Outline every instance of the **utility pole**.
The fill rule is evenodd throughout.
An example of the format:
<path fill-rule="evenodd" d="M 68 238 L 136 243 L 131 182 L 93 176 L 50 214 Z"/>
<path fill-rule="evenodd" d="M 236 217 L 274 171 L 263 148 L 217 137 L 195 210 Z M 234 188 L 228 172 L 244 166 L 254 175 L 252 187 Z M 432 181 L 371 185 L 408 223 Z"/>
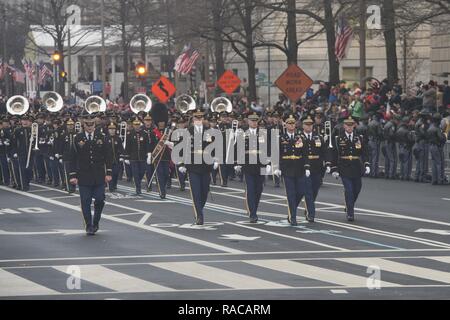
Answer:
<path fill-rule="evenodd" d="M 271 47 L 269 46 L 267 47 L 268 51 L 268 73 L 267 77 L 268 93 L 268 106 L 266 107 L 270 108 L 271 106 Z"/>
<path fill-rule="evenodd" d="M 71 25 L 70 23 L 67 25 L 68 29 L 68 74 L 67 78 L 68 84 L 68 95 L 70 98 L 71 100 L 71 95 L 72 89 L 71 91 L 72 85 L 71 77 L 72 75 L 72 68 L 71 61 L 72 63 L 71 54 Z"/>
<path fill-rule="evenodd" d="M 407 92 L 407 51 L 407 32 L 406 29 L 403 35 L 403 92 Z"/>
<path fill-rule="evenodd" d="M 106 61 L 105 40 L 105 32 L 104 11 L 104 0 L 102 0 L 101 3 L 101 26 L 102 56 L 101 60 L 102 76 L 102 85 L 103 91 L 102 89 L 103 94 L 102 95 L 105 100 L 106 96 Z"/>
<path fill-rule="evenodd" d="M 365 83 L 366 75 L 366 20 L 366 0 L 360 0 L 360 15 L 359 22 L 360 28 L 359 32 L 360 44 L 360 86 L 362 89 L 366 87 L 366 81 Z"/>
<path fill-rule="evenodd" d="M 6 5 L 4 2 L 2 7 L 3 27 L 3 55 L 3 66 L 7 66 L 8 62 L 7 51 L 7 45 L 6 40 L 7 30 L 6 9 Z M 9 72 L 7 68 L 4 69 L 5 75 L 4 81 L 5 85 L 5 92 L 7 97 L 9 97 L 10 93 L 9 86 Z"/>

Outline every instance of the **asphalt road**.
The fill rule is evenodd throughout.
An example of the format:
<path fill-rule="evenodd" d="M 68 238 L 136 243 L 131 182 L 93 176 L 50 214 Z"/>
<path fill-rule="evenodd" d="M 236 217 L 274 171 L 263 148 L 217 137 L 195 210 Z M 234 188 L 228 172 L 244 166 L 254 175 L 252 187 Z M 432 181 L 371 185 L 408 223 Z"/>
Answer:
<path fill-rule="evenodd" d="M 78 196 L 46 186 L 33 185 L 29 194 L 0 186 L 0 299 L 309 299 L 450 299 L 450 187 L 377 179 L 364 179 L 362 193 L 357 204 L 356 221 L 348 224 L 343 211 L 343 188 L 339 180 L 327 179 L 319 194 L 316 223 L 308 224 L 303 217 L 303 209 L 299 210 L 299 227 L 290 227 L 286 222 L 287 208 L 284 188 L 274 188 L 272 180 L 267 183 L 259 210 L 260 222 L 255 225 L 248 224 L 244 202 L 244 184 L 232 181 L 227 189 L 214 185 L 205 212 L 205 227 L 192 226 L 194 218 L 190 191 L 181 192 L 175 181 L 166 201 L 160 200 L 156 192 L 136 197 L 130 184 L 121 182 L 118 192 L 109 194 L 98 234 L 92 238 L 84 234 Z"/>

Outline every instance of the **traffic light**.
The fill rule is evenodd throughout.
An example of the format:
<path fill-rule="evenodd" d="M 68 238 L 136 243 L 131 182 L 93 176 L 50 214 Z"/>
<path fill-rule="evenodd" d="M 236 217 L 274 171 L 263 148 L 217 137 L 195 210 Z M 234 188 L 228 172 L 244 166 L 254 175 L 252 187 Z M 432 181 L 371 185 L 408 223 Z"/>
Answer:
<path fill-rule="evenodd" d="M 55 63 L 59 63 L 62 57 L 59 51 L 55 51 L 52 55 L 52 59 Z"/>
<path fill-rule="evenodd" d="M 62 81 L 67 82 L 67 78 L 68 76 L 67 72 L 63 71 L 60 71 L 60 77 Z"/>

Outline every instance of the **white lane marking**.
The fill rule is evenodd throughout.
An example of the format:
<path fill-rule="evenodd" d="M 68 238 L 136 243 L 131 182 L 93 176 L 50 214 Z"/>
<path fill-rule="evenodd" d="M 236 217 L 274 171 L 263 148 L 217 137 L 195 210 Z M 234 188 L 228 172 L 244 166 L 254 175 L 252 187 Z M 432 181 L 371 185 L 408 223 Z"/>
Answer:
<path fill-rule="evenodd" d="M 65 195 L 67 196 L 52 197 L 49 199 L 55 200 L 62 199 L 77 198 L 78 198 L 77 196 L 73 195 Z"/>
<path fill-rule="evenodd" d="M 357 226 L 353 226 L 329 220 L 323 219 L 317 219 L 316 221 L 320 223 L 331 225 L 336 227 L 340 227 L 364 233 L 369 233 L 386 237 L 394 238 L 399 239 L 406 241 L 424 244 L 425 245 L 443 248 L 450 248 L 450 244 L 448 244 L 427 239 L 409 236 L 397 233 L 387 232 L 382 230 L 376 229 L 371 229 Z M 217 208 L 226 211 L 223 213 L 234 215 L 240 215 L 235 212 L 241 212 L 245 215 L 246 211 L 241 209 L 232 207 L 220 205 L 212 204 L 207 204 L 205 208 L 208 209 L 213 208 L 213 209 Z M 169 198 L 177 200 L 183 203 L 187 203 L 187 199 L 179 197 L 173 196 L 168 196 Z M 270 213 L 270 216 L 277 217 L 285 217 L 285 215 L 280 214 Z M 230 197 L 244 199 L 244 197 L 237 196 L 232 196 Z M 273 204 L 275 205 L 284 206 L 288 206 L 285 204 Z M 259 212 L 260 215 L 266 215 L 265 213 Z M 122 187 L 123 189 L 127 189 L 129 187 Z M 231 208 L 232 208 L 233 212 L 230 212 Z M 262 199 L 261 202 L 265 202 Z"/>
<path fill-rule="evenodd" d="M 52 295 L 59 294 L 58 292 L 16 275 L 6 271 L 0 268 L 0 297 L 15 296 L 22 296 L 45 295 Z"/>
<path fill-rule="evenodd" d="M 430 233 L 440 235 L 450 235 L 450 230 L 446 230 L 428 229 L 419 229 L 414 232 L 416 233 Z"/>
<path fill-rule="evenodd" d="M 409 276 L 411 276 L 450 284 L 450 273 L 432 269 L 428 268 L 420 267 L 379 258 L 340 258 L 336 260 L 348 263 L 362 266 L 367 267 L 372 266 L 376 266 L 380 268 L 381 272 L 385 271 L 402 274 Z"/>
<path fill-rule="evenodd" d="M 220 236 L 219 239 L 229 240 L 242 241 L 252 241 L 262 238 L 260 237 L 250 237 L 238 234 L 224 234 Z"/>
<path fill-rule="evenodd" d="M 439 262 L 448 263 L 450 264 L 450 256 L 442 256 L 438 257 L 426 257 L 429 259 L 434 260 Z"/>
<path fill-rule="evenodd" d="M 450 201 L 450 199 L 448 198 L 442 198 L 442 200 L 446 201 Z"/>
<path fill-rule="evenodd" d="M 106 215 L 114 217 L 128 216 L 135 215 L 142 215 L 142 213 L 140 212 L 132 212 L 128 213 L 114 214 L 106 214 Z"/>
<path fill-rule="evenodd" d="M 336 290 L 331 290 L 331 293 L 336 294 L 348 294 L 348 291 L 346 290 L 340 290 L 334 289 Z"/>
<path fill-rule="evenodd" d="M 147 221 L 151 216 L 151 214 L 145 214 L 138 223 L 140 225 L 145 225 L 145 224 Z"/>
<path fill-rule="evenodd" d="M 180 240 L 182 240 L 210 248 L 220 251 L 231 253 L 237 253 L 235 254 L 243 253 L 243 251 L 234 249 L 224 246 L 216 244 L 206 241 L 168 231 L 163 229 L 155 228 L 150 226 L 144 225 L 139 225 L 138 223 L 115 217 L 104 215 L 103 217 L 104 219 L 131 226 L 146 230 Z M 58 206 L 73 210 L 73 211 L 80 212 L 80 207 L 63 203 L 56 200 L 47 199 L 47 198 L 32 194 L 29 194 L 24 192 L 11 189 L 0 186 L 0 189 L 45 202 Z M 128 207 L 112 204 L 112 205 L 124 208 L 129 210 Z M 135 210 L 142 213 L 146 214 L 150 212 L 148 212 L 141 210 Z"/>
<path fill-rule="evenodd" d="M 162 204 L 169 203 L 173 203 L 173 201 L 169 200 L 136 200 L 136 202 L 139 202 L 151 204 L 156 204 L 160 203 Z"/>
<path fill-rule="evenodd" d="M 367 277 L 359 276 L 343 272 L 314 266 L 288 260 L 250 260 L 243 262 L 250 264 L 270 269 L 316 280 L 346 287 L 367 287 Z M 381 281 L 382 285 L 386 287 L 391 287 L 400 286 L 397 284 Z"/>
<path fill-rule="evenodd" d="M 174 289 L 170 288 L 151 282 L 144 280 L 119 272 L 107 268 L 99 265 L 85 265 L 83 266 L 79 266 L 81 271 L 80 276 L 81 280 L 90 282 L 114 291 L 125 292 L 157 292 L 174 291 Z M 54 266 L 53 268 L 59 271 L 71 275 L 67 271 L 67 266 Z"/>
<path fill-rule="evenodd" d="M 171 263 L 151 263 L 150 265 L 167 270 L 188 276 L 235 289 L 255 289 L 253 290 L 262 289 L 283 289 L 290 288 L 290 286 L 272 282 L 254 277 L 241 274 L 218 268 L 200 264 L 195 262 L 175 262 Z"/>
<path fill-rule="evenodd" d="M 224 222 L 227 224 L 242 228 L 248 229 L 277 236 L 294 240 L 308 243 L 327 248 L 341 251 L 345 252 L 350 250 L 344 248 L 333 246 L 323 243 L 306 239 L 301 238 L 275 232 L 267 230 L 252 227 L 245 225 L 229 222 Z"/>

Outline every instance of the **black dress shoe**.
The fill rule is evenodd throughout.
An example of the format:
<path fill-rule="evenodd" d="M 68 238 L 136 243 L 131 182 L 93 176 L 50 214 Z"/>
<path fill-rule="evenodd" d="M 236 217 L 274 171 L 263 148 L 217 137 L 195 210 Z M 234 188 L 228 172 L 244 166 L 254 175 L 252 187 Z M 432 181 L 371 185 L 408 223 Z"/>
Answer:
<path fill-rule="evenodd" d="M 315 222 L 315 218 L 313 217 L 307 217 L 306 220 L 310 223 L 314 223 Z"/>
<path fill-rule="evenodd" d="M 223 185 L 222 183 L 222 187 L 228 187 L 227 183 L 224 183 Z"/>
<path fill-rule="evenodd" d="M 298 226 L 298 225 L 297 221 L 293 220 L 290 222 L 291 227 L 292 226 Z"/>
<path fill-rule="evenodd" d="M 250 223 L 255 224 L 258 222 L 258 217 L 254 217 L 256 218 L 250 218 Z"/>
<path fill-rule="evenodd" d="M 166 194 L 161 194 L 160 197 L 163 201 L 164 200 L 166 199 Z"/>
<path fill-rule="evenodd" d="M 99 229 L 99 225 L 97 224 L 98 225 L 94 225 L 93 228 L 93 232 L 96 233 L 97 233 Z"/>
<path fill-rule="evenodd" d="M 347 216 L 347 220 L 350 222 L 353 222 L 355 220 L 354 217 L 355 216 Z"/>
<path fill-rule="evenodd" d="M 86 233 L 88 236 L 92 236 L 95 235 L 94 229 L 93 226 L 90 225 L 86 227 Z"/>
<path fill-rule="evenodd" d="M 204 223 L 203 219 L 199 218 L 197 219 L 196 220 L 194 224 L 195 225 L 200 225 L 198 226 L 204 225 Z"/>

